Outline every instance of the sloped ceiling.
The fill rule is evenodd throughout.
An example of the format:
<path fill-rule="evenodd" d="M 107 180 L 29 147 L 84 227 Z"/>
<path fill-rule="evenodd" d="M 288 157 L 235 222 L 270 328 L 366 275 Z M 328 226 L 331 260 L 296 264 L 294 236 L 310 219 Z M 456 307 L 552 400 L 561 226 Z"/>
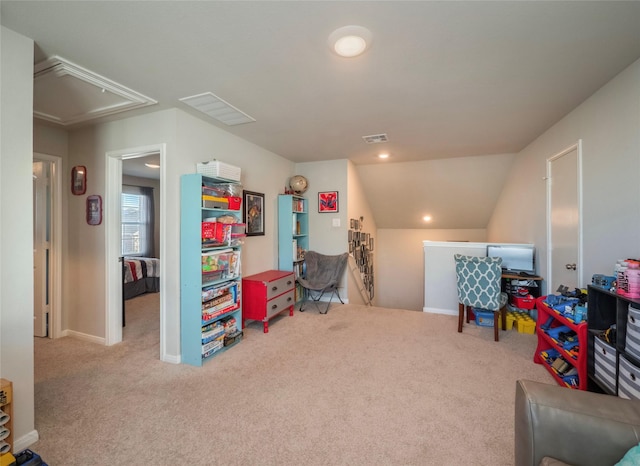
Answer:
<path fill-rule="evenodd" d="M 433 168 L 417 162 L 516 153 L 640 57 L 640 2 L 598 1 L 451 1 L 177 1 L 155 2 L 125 1 L 1 1 L 0 18 L 2 24 L 36 41 L 36 62 L 57 55 L 153 99 L 157 104 L 101 118 L 114 119 L 175 106 L 294 162 L 349 159 L 368 173 L 361 179 L 380 227 L 413 223 L 396 205 L 393 211 L 378 199 L 387 188 L 378 181 L 406 163 L 404 179 L 413 179 L 420 170 Z M 427 170 L 422 181 L 413 182 L 414 198 L 440 203 L 445 211 L 459 211 L 459 216 L 431 228 L 454 228 L 465 217 L 470 228 L 485 228 L 495 199 L 492 189 L 475 192 L 473 206 L 454 200 L 460 185 L 470 184 L 455 163 L 437 162 L 444 172 L 435 180 Z M 186 106 L 178 99 L 210 91 L 257 120 L 250 123 L 229 127 Z M 364 26 L 373 33 L 373 42 L 366 54 L 354 59 L 339 58 L 330 51 L 326 40 L 333 30 L 349 24 Z M 363 142 L 362 135 L 387 133 L 390 141 L 372 146 Z M 487 169 L 487 185 L 502 186 L 504 171 Z M 384 150 L 391 158 L 382 164 L 375 157 Z M 458 169 L 456 177 L 447 172 Z"/>

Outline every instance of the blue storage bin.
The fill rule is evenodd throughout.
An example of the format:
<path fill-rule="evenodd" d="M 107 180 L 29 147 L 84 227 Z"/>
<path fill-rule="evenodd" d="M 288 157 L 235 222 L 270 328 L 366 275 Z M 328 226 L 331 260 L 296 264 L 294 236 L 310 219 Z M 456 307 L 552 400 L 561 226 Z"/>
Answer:
<path fill-rule="evenodd" d="M 477 308 L 473 308 L 473 310 L 475 317 L 476 324 L 479 326 L 488 327 L 494 327 L 494 312 L 481 309 Z"/>

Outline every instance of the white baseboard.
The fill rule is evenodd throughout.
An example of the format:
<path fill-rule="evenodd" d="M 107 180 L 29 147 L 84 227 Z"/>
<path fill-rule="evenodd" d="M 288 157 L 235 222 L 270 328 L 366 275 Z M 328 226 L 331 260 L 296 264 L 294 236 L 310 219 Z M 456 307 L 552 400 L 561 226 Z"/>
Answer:
<path fill-rule="evenodd" d="M 168 363 L 176 364 L 180 364 L 181 362 L 181 355 L 170 355 L 166 354 L 161 357 L 161 361 Z"/>
<path fill-rule="evenodd" d="M 79 332 L 72 330 L 64 330 L 65 336 L 69 336 L 81 340 L 102 345 L 106 344 L 105 338 L 87 334 Z"/>
<path fill-rule="evenodd" d="M 16 453 L 20 452 L 32 445 L 39 440 L 39 435 L 36 429 L 14 440 L 13 445 L 13 452 Z"/>
<path fill-rule="evenodd" d="M 459 312 L 458 310 L 442 309 L 439 308 L 423 307 L 423 312 L 430 313 L 442 314 L 447 315 L 458 316 Z"/>

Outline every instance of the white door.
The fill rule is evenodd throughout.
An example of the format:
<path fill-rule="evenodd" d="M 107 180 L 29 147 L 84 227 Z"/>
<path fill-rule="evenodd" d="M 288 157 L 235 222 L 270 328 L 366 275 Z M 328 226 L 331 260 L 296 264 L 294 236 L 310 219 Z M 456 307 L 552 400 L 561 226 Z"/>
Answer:
<path fill-rule="evenodd" d="M 48 336 L 48 319 L 50 296 L 50 228 L 50 184 L 49 180 L 50 168 L 50 162 L 36 161 L 33 164 L 33 223 L 34 227 L 33 236 L 34 270 L 34 336 L 43 337 Z"/>
<path fill-rule="evenodd" d="M 581 274 L 580 247 L 580 198 L 581 194 L 580 177 L 580 143 L 579 143 L 550 158 L 547 165 L 548 173 L 548 243 L 549 253 L 547 287 L 549 293 L 555 292 L 561 284 L 571 289 L 583 286 Z"/>

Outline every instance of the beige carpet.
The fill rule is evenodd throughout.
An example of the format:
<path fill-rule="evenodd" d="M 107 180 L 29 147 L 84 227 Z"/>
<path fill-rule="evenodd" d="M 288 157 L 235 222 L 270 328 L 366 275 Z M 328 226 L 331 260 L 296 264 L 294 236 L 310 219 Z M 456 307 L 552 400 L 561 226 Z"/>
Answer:
<path fill-rule="evenodd" d="M 67 338 L 56 340 L 36 339 L 36 426 L 41 439 L 31 447 L 51 466 L 84 465 L 440 465 L 513 465 L 513 419 L 515 380 L 522 378 L 555 383 L 542 367 L 532 362 L 537 337 L 510 331 L 501 333 L 501 342 L 494 342 L 492 329 L 466 325 L 462 334 L 456 332 L 457 318 L 411 311 L 335 304 L 326 316 L 314 310 L 277 317 L 266 335 L 258 322 L 248 324 L 243 342 L 198 368 L 159 362 L 157 295 L 148 295 L 128 303 L 124 342 L 111 348 Z"/>

